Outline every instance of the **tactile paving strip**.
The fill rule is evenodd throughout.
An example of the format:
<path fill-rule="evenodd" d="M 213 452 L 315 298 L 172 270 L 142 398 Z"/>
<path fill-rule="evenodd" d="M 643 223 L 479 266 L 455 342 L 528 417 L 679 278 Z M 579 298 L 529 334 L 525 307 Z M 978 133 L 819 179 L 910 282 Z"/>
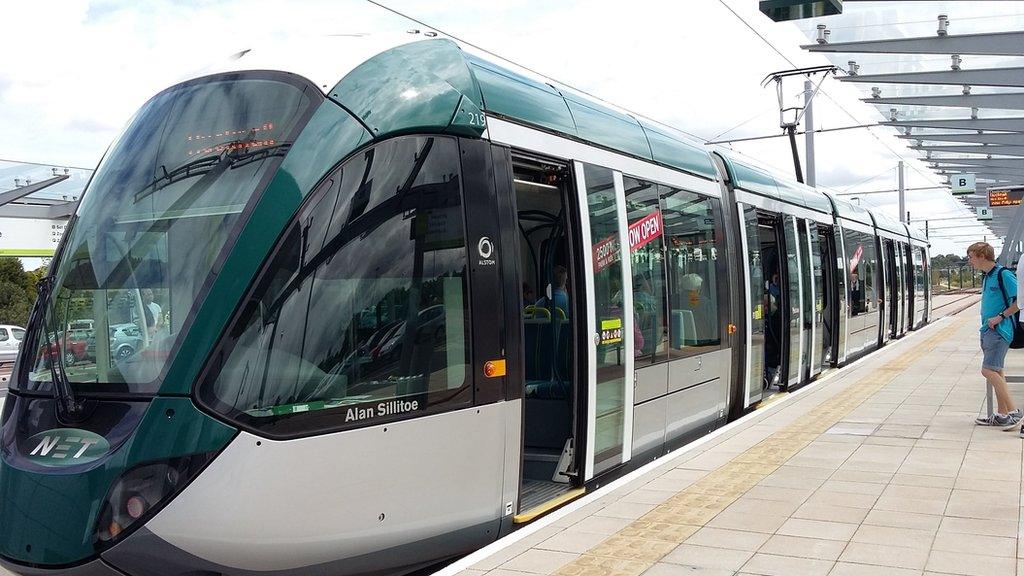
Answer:
<path fill-rule="evenodd" d="M 890 361 L 849 386 L 843 393 L 825 401 L 805 418 L 780 430 L 718 468 L 555 572 L 555 576 L 638 576 L 655 564 L 753 487 L 839 422 L 866 400 L 946 339 L 949 333 L 967 321 L 958 318 L 938 334 L 911 348 L 898 358 Z"/>

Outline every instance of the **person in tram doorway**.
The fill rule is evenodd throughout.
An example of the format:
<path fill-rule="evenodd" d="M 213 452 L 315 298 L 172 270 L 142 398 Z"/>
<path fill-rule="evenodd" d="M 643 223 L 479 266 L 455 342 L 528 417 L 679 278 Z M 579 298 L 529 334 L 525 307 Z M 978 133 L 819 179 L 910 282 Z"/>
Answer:
<path fill-rule="evenodd" d="M 553 267 L 554 285 L 548 285 L 551 295 L 550 303 L 555 309 L 560 309 L 565 318 L 569 318 L 569 307 L 567 287 L 568 272 L 565 266 L 559 264 Z M 544 307 L 550 309 L 548 298 L 544 295 L 537 303 L 538 306 Z M 555 314 L 555 310 L 550 310 Z"/>
<path fill-rule="evenodd" d="M 998 405 L 992 417 L 979 417 L 976 421 L 977 425 L 997 426 L 1005 430 L 1013 429 L 1021 421 L 1022 415 L 1020 410 L 1016 408 L 1010 396 L 1003 369 L 1005 357 L 1013 336 L 1012 315 L 1019 310 L 1016 300 L 1018 288 L 1017 277 L 1002 266 L 996 265 L 993 247 L 985 242 L 976 242 L 967 249 L 968 264 L 983 273 L 981 312 L 980 342 L 983 353 L 982 374 L 995 393 Z M 1006 300 L 1012 300 L 1008 308 Z M 999 283 L 1002 274 L 1002 289 Z"/>

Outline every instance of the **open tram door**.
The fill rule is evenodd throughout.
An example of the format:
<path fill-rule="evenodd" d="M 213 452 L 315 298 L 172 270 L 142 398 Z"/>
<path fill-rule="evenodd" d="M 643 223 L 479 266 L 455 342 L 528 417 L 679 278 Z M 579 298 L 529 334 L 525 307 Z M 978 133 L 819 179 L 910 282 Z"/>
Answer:
<path fill-rule="evenodd" d="M 583 273 L 576 246 L 572 239 L 579 237 L 578 202 L 572 167 L 568 163 L 513 151 L 510 157 L 512 212 L 514 243 L 518 248 L 516 271 L 507 275 L 515 279 L 505 283 L 515 289 L 523 350 L 521 378 L 510 385 L 518 386 L 523 408 L 519 496 L 513 518 L 516 523 L 526 522 L 583 493 L 582 450 L 578 445 L 582 407 L 585 398 L 587 375 L 578 365 L 581 328 L 586 320 Z"/>
<path fill-rule="evenodd" d="M 883 342 L 899 337 L 899 320 L 900 286 L 898 269 L 899 263 L 896 252 L 894 240 L 882 237 L 884 259 L 885 297 L 885 321 L 883 325 Z"/>
<path fill-rule="evenodd" d="M 845 293 L 844 280 L 837 262 L 841 262 L 837 257 L 836 233 L 833 227 L 823 224 L 817 224 L 818 246 L 820 251 L 822 286 L 820 293 L 821 303 L 821 336 L 820 341 L 821 353 L 818 357 L 819 363 L 817 370 L 821 372 L 838 363 L 839 355 L 840 313 L 840 295 Z"/>
<path fill-rule="evenodd" d="M 764 211 L 752 206 L 741 205 L 741 216 L 743 220 L 741 242 L 744 253 L 746 301 L 749 340 L 745 347 L 747 354 L 745 361 L 745 392 L 748 405 L 785 388 L 783 360 L 789 349 L 783 322 L 787 306 L 785 298 L 789 293 L 782 280 L 781 253 L 782 219 L 780 215 Z"/>

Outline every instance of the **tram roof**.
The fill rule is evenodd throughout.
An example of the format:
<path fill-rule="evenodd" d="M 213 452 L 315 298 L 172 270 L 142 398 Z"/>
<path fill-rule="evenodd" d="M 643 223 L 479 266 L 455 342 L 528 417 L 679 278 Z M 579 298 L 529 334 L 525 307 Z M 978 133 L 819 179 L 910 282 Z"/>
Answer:
<path fill-rule="evenodd" d="M 565 87 L 503 67 L 445 38 L 415 40 L 405 37 L 369 35 L 365 37 L 318 39 L 305 49 L 292 46 L 244 51 L 203 73 L 260 69 L 279 69 L 304 75 L 363 122 L 377 139 L 404 133 L 428 131 L 482 137 L 484 128 L 474 115 L 483 111 L 492 116 L 500 117 L 715 180 L 720 178 L 704 146 L 669 127 L 619 111 Z"/>
<path fill-rule="evenodd" d="M 869 211 L 874 218 L 876 227 L 899 235 L 904 237 L 908 236 L 907 227 L 901 222 L 887 213 L 881 210 Z"/>
<path fill-rule="evenodd" d="M 791 204 L 808 208 L 822 213 L 833 214 L 833 205 L 824 194 L 815 188 L 796 182 L 777 177 L 768 171 L 748 163 L 738 160 L 726 150 L 716 150 L 722 158 L 734 187 Z"/>
<path fill-rule="evenodd" d="M 530 78 L 463 50 L 455 43 L 446 39 L 432 39 L 396 46 L 365 61 L 343 77 L 329 93 L 373 129 L 376 136 L 426 129 L 450 130 L 460 120 L 461 112 L 479 111 L 527 124 L 712 179 L 719 178 L 708 153 L 703 147 L 669 128 L 613 109 L 568 89 Z M 418 94 L 429 97 L 417 100 Z"/>

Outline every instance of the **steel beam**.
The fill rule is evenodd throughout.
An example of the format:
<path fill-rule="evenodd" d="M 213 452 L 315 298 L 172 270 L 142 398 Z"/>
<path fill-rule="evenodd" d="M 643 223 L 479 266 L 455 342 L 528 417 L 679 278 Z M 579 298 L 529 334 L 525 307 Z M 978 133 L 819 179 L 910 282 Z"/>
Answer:
<path fill-rule="evenodd" d="M 1024 184 L 1024 176 L 1018 175 L 983 174 L 982 174 L 975 172 L 976 182 L 978 184 L 984 184 L 995 185 Z M 941 176 L 949 176 L 952 174 L 937 172 Z"/>
<path fill-rule="evenodd" d="M 49 207 L 48 212 L 48 219 L 69 219 L 75 212 L 79 202 L 65 202 L 67 203 Z"/>
<path fill-rule="evenodd" d="M 1019 177 L 1024 176 L 1024 171 L 1011 169 L 984 169 L 976 167 L 937 167 L 932 170 L 947 174 L 962 174 L 962 173 L 979 175 L 997 175 L 1005 177 Z"/>
<path fill-rule="evenodd" d="M 905 139 L 925 141 L 952 142 L 957 142 L 1000 145 L 1024 145 L 1024 133 L 958 133 L 956 134 L 922 134 L 898 135 L 898 138 Z"/>
<path fill-rule="evenodd" d="M 934 164 L 952 165 L 950 164 L 965 166 L 987 168 L 1019 168 L 1024 167 L 1024 160 L 1013 158 L 967 158 L 933 157 L 928 161 Z"/>
<path fill-rule="evenodd" d="M 52 219 L 67 219 L 76 211 L 79 202 L 53 199 L 43 199 L 32 198 L 21 201 L 14 201 L 0 206 L 0 218 Z"/>
<path fill-rule="evenodd" d="M 8 203 L 68 179 L 69 175 L 60 175 L 49 179 L 1 193 L 0 194 L 0 207 Z"/>
<path fill-rule="evenodd" d="M 970 154 L 1013 156 L 1024 156 L 1024 146 L 980 146 L 940 145 L 934 146 L 912 145 L 909 148 L 926 152 L 938 152 L 947 153 Z"/>
<path fill-rule="evenodd" d="M 1019 110 L 1024 109 L 1024 93 L 1006 93 L 1002 94 L 984 94 L 950 95 L 891 97 L 868 98 L 860 99 L 864 102 L 872 104 L 954 107 L 989 109 L 996 109 Z"/>
<path fill-rule="evenodd" d="M 889 83 L 904 84 L 955 85 L 1012 87 L 1024 87 L 1024 67 L 1008 67 L 970 70 L 948 70 L 884 74 L 843 76 L 838 78 L 842 82 L 885 84 Z"/>
<path fill-rule="evenodd" d="M 974 119 L 969 118 L 929 119 L 907 120 L 881 122 L 880 125 L 898 128 L 911 127 L 949 129 L 976 130 L 988 130 L 1010 132 L 1024 132 L 1024 117 L 1007 117 L 1003 118 L 996 118 Z"/>
<path fill-rule="evenodd" d="M 920 37 L 883 40 L 801 45 L 801 47 L 811 52 L 875 53 L 910 54 L 1015 55 L 1024 55 L 1024 32 L 1009 32 Z"/>
<path fill-rule="evenodd" d="M 994 177 L 1019 180 L 1024 179 L 1024 172 L 1020 171 L 1008 171 L 1004 172 L 992 171 L 980 171 L 948 169 L 949 168 L 941 168 L 937 169 L 933 169 L 936 173 L 945 176 L 961 174 L 974 174 L 977 178 Z"/>

